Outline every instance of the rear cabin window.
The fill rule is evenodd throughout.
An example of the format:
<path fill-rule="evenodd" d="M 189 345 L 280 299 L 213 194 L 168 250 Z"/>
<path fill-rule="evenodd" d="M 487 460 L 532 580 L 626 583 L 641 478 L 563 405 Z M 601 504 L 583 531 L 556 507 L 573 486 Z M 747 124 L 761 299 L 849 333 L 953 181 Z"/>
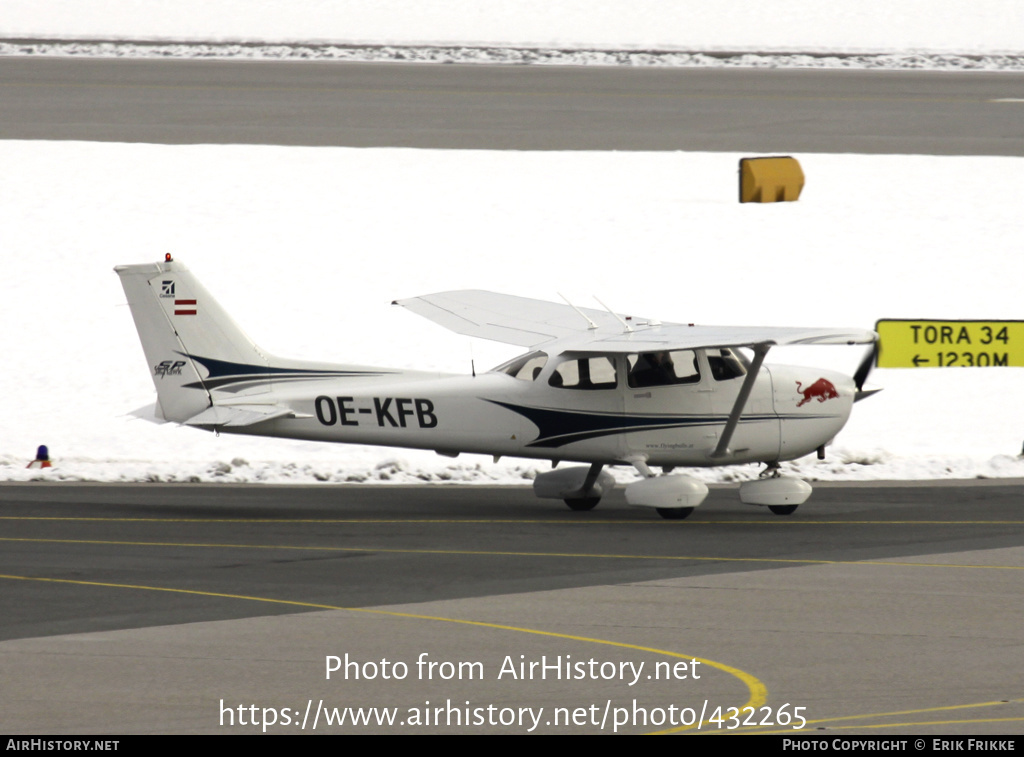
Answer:
<path fill-rule="evenodd" d="M 696 353 L 692 350 L 680 350 L 676 351 L 659 351 L 628 355 L 628 386 L 634 388 L 700 383 L 700 373 Z"/>
<path fill-rule="evenodd" d="M 534 381 L 541 372 L 547 361 L 548 357 L 545 353 L 532 353 L 516 359 L 495 370 L 502 372 L 524 381 Z"/>
<path fill-rule="evenodd" d="M 614 362 L 610 358 L 602 356 L 568 360 L 558 365 L 549 380 L 549 384 L 554 387 L 588 390 L 615 389 L 617 384 Z"/>

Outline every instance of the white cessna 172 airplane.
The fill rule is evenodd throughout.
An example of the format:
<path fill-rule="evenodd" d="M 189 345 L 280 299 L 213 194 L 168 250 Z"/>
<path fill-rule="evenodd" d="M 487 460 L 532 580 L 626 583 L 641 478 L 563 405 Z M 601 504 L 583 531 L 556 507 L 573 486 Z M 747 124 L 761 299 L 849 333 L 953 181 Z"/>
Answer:
<path fill-rule="evenodd" d="M 787 516 L 809 497 L 812 488 L 800 479 L 778 476 L 779 463 L 822 450 L 846 424 L 853 402 L 873 392 L 862 389 L 874 356 L 870 350 L 853 377 L 814 369 L 762 364 L 773 345 L 874 344 L 878 336 L 870 330 L 695 326 L 619 316 L 612 312 L 479 291 L 454 291 L 401 300 L 396 303 L 459 333 L 526 347 L 529 352 L 482 375 L 449 375 L 395 369 L 289 360 L 265 354 L 239 328 L 186 267 L 167 256 L 165 262 L 117 267 L 156 387 L 158 419 L 220 432 L 426 449 L 454 457 L 462 452 L 586 463 L 538 474 L 533 485 L 538 497 L 562 499 L 574 510 L 590 510 L 616 482 L 605 466 L 632 465 L 642 477 L 624 488 L 629 504 L 654 508 L 665 518 L 683 519 L 706 498 L 708 486 L 693 477 L 670 473 L 677 465 L 694 467 L 761 462 L 768 466 L 760 478 L 740 485 L 740 500 Z"/>

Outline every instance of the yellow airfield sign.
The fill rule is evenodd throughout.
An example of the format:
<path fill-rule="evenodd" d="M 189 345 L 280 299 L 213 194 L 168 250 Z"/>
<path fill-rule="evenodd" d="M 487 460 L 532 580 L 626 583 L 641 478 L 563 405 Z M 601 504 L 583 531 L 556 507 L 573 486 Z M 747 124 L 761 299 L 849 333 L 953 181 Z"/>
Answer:
<path fill-rule="evenodd" d="M 979 367 L 1024 366 L 1024 321 L 906 320 L 878 320 L 876 330 L 879 335 L 879 350 L 877 366 L 881 368 L 949 367 Z"/>

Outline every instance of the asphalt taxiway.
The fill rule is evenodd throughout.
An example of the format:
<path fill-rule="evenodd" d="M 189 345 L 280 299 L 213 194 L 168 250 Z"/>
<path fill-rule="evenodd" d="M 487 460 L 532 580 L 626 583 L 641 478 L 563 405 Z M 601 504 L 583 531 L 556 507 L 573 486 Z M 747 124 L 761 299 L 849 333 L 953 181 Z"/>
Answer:
<path fill-rule="evenodd" d="M 874 154 L 1024 155 L 1024 133 L 1020 116 L 1024 103 L 1024 75 L 1012 72 L 971 72 L 736 69 L 327 63 L 274 61 L 176 60 L 0 57 L 0 139 L 64 139 L 181 144 L 246 144 L 380 146 L 458 149 L 579 150 L 665 150 L 767 152 L 848 152 Z"/>
<path fill-rule="evenodd" d="M 366 732 L 507 732 L 642 732 L 698 732 L 691 721 L 701 711 L 704 731 L 790 731 L 795 714 L 826 733 L 1000 734 L 1024 732 L 1024 694 L 1020 685 L 1024 632 L 1019 621 L 1024 539 L 1021 480 L 942 484 L 818 485 L 811 501 L 787 518 L 738 504 L 735 487 L 718 487 L 690 519 L 674 523 L 626 506 L 619 491 L 590 513 L 574 513 L 518 487 L 95 485 L 1 485 L 0 667 L 7 682 L 0 695 L 5 731 L 26 733 L 311 732 Z M 394 717 L 394 724 L 351 724 L 347 708 L 364 708 L 365 717 Z"/>

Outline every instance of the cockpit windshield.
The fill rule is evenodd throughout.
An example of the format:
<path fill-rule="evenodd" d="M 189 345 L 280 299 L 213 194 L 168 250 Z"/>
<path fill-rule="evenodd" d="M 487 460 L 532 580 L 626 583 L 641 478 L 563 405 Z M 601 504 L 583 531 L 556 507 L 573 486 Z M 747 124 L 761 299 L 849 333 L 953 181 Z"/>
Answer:
<path fill-rule="evenodd" d="M 707 356 L 712 377 L 717 381 L 724 381 L 744 376 L 747 372 L 746 365 L 742 359 L 742 353 L 737 353 L 728 348 L 707 350 Z"/>

